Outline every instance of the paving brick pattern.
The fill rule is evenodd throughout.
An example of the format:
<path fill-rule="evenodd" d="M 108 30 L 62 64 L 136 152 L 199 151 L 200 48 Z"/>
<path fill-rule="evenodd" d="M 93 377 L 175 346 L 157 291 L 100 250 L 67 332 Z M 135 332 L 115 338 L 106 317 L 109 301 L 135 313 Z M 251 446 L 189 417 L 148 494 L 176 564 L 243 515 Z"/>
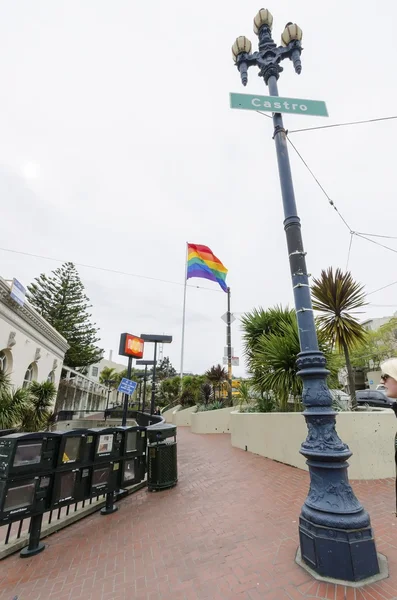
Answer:
<path fill-rule="evenodd" d="M 145 489 L 122 501 L 118 512 L 106 517 L 96 514 L 46 539 L 48 548 L 39 556 L 22 560 L 17 554 L 0 562 L 0 600 L 78 600 L 260 600 L 300 600 L 306 597 L 333 600 L 397 600 L 397 520 L 394 514 L 394 480 L 355 483 L 355 492 L 370 511 L 377 539 L 378 550 L 388 556 L 391 575 L 387 580 L 359 590 L 318 583 L 293 562 L 298 542 L 297 521 L 308 487 L 308 475 L 302 471 L 232 448 L 228 435 L 201 436 L 192 434 L 186 427 L 178 430 L 180 483 L 174 489 L 157 493 L 148 493 Z"/>

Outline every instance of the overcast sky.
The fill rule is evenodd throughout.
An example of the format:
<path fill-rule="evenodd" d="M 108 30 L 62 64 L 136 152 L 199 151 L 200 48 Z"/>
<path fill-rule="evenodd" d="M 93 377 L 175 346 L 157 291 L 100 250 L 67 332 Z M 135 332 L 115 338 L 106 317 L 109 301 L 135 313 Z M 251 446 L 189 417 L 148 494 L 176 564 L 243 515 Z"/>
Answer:
<path fill-rule="evenodd" d="M 120 332 L 173 334 L 173 344 L 164 350 L 179 369 L 185 251 L 185 241 L 208 245 L 228 268 L 233 310 L 238 314 L 258 306 L 293 305 L 271 120 L 258 114 L 229 109 L 229 92 L 268 93 L 253 68 L 245 91 L 230 55 L 235 36 L 245 34 L 257 45 L 251 22 L 260 6 L 252 0 L 187 3 L 181 0 L 141 2 L 126 0 L 3 0 L 0 4 L 0 247 L 176 282 L 172 284 L 79 267 L 101 335 L 104 349 L 117 351 Z M 285 127 L 293 129 L 396 114 L 396 2 L 381 0 L 375 6 L 367 0 L 329 3 L 310 0 L 281 0 L 268 7 L 274 14 L 273 34 L 277 43 L 287 21 L 297 22 L 303 29 L 302 75 L 297 76 L 288 60 L 278 84 L 282 96 L 326 100 L 330 118 L 286 115 Z M 291 138 L 354 231 L 396 236 L 395 146 L 397 120 L 379 123 L 294 134 Z M 350 234 L 295 154 L 290 154 L 309 270 L 315 277 L 327 266 L 346 267 Z M 226 311 L 226 294 L 209 281 L 191 280 L 207 289 L 188 288 L 185 370 L 199 372 L 222 360 L 226 329 L 220 317 Z M 353 274 L 370 291 L 397 280 L 395 254 L 354 237 L 349 266 Z M 0 275 L 29 284 L 35 276 L 60 266 L 57 262 L 0 251 Z M 384 316 L 397 310 L 397 285 L 368 297 L 371 304 L 363 316 Z M 233 325 L 234 354 L 242 356 L 238 320 Z M 397 249 L 396 240 L 379 240 Z M 152 349 L 148 347 L 144 358 L 151 358 Z M 243 366 L 233 372 L 243 374 Z"/>

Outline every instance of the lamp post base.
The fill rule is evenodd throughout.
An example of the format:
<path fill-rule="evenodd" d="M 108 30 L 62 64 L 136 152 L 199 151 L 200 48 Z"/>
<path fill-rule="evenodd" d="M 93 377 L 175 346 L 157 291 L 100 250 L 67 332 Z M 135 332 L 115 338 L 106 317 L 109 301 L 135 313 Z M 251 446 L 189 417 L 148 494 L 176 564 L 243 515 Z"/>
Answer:
<path fill-rule="evenodd" d="M 22 549 L 20 553 L 20 557 L 23 558 L 28 558 L 32 556 L 34 556 L 42 552 L 45 548 L 45 544 L 41 542 L 39 542 L 37 546 L 35 548 L 31 548 L 28 546 Z"/>
<path fill-rule="evenodd" d="M 330 578 L 332 577 L 321 576 L 303 561 L 300 547 L 297 550 L 295 561 L 298 565 L 313 577 L 317 581 L 326 583 L 354 588 L 359 588 L 373 584 L 389 577 L 388 561 L 386 557 L 378 552 L 377 556 L 380 569 L 378 574 L 371 577 L 368 577 L 359 581 L 350 581 Z"/>
<path fill-rule="evenodd" d="M 112 505 L 110 506 L 106 506 L 101 509 L 100 514 L 103 515 L 108 515 L 118 511 L 118 507 L 116 505 Z"/>
<path fill-rule="evenodd" d="M 380 570 L 376 548 L 371 526 L 348 530 L 322 526 L 313 523 L 301 516 L 300 520 L 299 529 L 301 560 L 311 570 L 320 576 L 348 582 L 358 582 L 379 575 Z"/>

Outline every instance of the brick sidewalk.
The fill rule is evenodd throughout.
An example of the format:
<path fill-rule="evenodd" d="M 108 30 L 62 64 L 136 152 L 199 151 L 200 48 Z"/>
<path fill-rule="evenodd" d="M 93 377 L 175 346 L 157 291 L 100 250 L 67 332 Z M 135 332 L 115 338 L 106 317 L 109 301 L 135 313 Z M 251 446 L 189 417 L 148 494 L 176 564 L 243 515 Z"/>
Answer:
<path fill-rule="evenodd" d="M 302 471 L 232 448 L 228 435 L 196 436 L 184 427 L 178 430 L 180 483 L 173 490 L 150 494 L 144 490 L 122 501 L 118 513 L 105 517 L 96 514 L 48 538 L 46 550 L 38 556 L 23 560 L 17 555 L 0 562 L 0 600 L 39 600 L 188 600 L 193 599 L 228 600 L 299 600 L 305 598 L 364 600 L 390 600 L 397 597 L 397 560 L 396 519 L 394 515 L 394 480 L 355 483 L 355 491 L 370 513 L 375 530 L 378 550 L 388 556 L 391 578 L 357 592 L 353 589 L 317 583 L 294 563 L 297 542 L 297 522 L 301 506 L 308 489 L 308 475 Z"/>

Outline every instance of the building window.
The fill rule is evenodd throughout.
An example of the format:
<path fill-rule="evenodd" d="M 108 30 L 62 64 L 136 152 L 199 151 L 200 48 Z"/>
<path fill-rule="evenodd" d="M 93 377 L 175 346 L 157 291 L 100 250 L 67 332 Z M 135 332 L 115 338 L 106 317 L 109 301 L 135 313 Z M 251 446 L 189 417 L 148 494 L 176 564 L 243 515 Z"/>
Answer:
<path fill-rule="evenodd" d="M 33 380 L 37 379 L 37 366 L 35 363 L 31 363 L 28 367 L 25 374 L 23 384 L 23 388 L 24 388 L 28 387 Z"/>
<path fill-rule="evenodd" d="M 0 354 L 0 371 L 4 373 L 8 372 L 7 371 L 8 366 L 7 359 L 6 355 L 4 351 L 1 351 Z"/>
<path fill-rule="evenodd" d="M 92 371 L 91 373 L 93 377 L 97 377 L 98 375 L 99 368 L 95 366 L 92 367 Z"/>
<path fill-rule="evenodd" d="M 55 379 L 55 375 L 54 371 L 51 371 L 48 376 L 47 378 L 47 382 L 49 382 L 54 383 Z"/>

